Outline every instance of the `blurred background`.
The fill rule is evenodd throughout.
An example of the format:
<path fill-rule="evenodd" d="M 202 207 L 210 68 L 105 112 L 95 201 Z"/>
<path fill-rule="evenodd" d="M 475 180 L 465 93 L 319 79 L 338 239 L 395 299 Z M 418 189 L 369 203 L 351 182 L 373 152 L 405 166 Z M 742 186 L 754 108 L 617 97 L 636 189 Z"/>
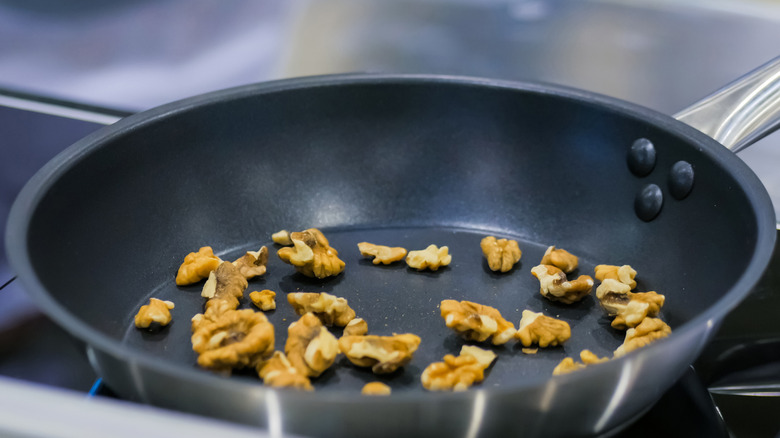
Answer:
<path fill-rule="evenodd" d="M 744 73 L 780 55 L 780 0 L 351 0 L 0 0 L 0 225 L 3 232 L 8 209 L 21 186 L 46 161 L 80 137 L 122 116 L 197 94 L 250 83 L 301 76 L 349 72 L 392 72 L 452 74 L 551 83 L 585 89 L 643 105 L 671 115 Z M 0 375 L 86 391 L 96 378 L 75 346 L 28 301 L 0 253 L 0 289 L 5 300 L 0 309 Z M 780 336 L 772 317 L 754 317 L 756 308 L 774 316 L 780 305 L 774 277 L 753 295 L 751 307 L 739 310 L 726 323 L 720 341 L 754 334 Z M 747 416 L 730 412 L 779 410 L 780 404 L 761 404 L 754 397 L 714 395 L 735 436 L 773 436 L 780 426 L 773 416 Z M 738 155 L 757 173 L 780 210 L 780 135 L 774 133 Z M 58 360 L 39 360 L 42 351 L 56 352 Z M 32 113 L 12 113 L 8 108 L 21 109 Z"/>

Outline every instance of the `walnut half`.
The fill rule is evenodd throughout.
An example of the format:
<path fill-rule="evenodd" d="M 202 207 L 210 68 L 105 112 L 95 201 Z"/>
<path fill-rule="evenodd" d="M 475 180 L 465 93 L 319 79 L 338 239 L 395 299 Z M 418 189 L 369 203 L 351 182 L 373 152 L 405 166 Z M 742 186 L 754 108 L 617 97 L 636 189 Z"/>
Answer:
<path fill-rule="evenodd" d="M 407 250 L 402 247 L 391 247 L 382 245 L 378 245 L 367 242 L 359 242 L 357 245 L 361 254 L 365 257 L 374 257 L 372 263 L 376 265 L 381 263 L 387 265 L 402 260 L 407 254 Z"/>
<path fill-rule="evenodd" d="M 633 290 L 637 284 L 635 280 L 637 273 L 630 265 L 615 266 L 613 265 L 597 265 L 595 268 L 595 273 L 594 275 L 596 279 L 603 282 L 607 279 L 610 279 L 618 281 L 629 286 L 629 290 Z"/>
<path fill-rule="evenodd" d="M 603 309 L 611 316 L 615 317 L 611 324 L 614 329 L 625 329 L 639 325 L 646 317 L 657 317 L 665 301 L 665 296 L 652 291 L 641 293 L 635 293 L 627 291 L 630 286 L 610 278 L 604 280 L 597 289 L 597 297 Z"/>
<path fill-rule="evenodd" d="M 274 328 L 263 314 L 249 309 L 244 310 L 229 310 L 219 315 L 215 321 L 205 320 L 198 324 L 191 338 L 193 350 L 199 354 L 198 363 L 201 367 L 224 371 L 228 371 L 234 368 L 241 368 L 255 366 L 274 350 Z"/>
<path fill-rule="evenodd" d="M 569 324 L 563 321 L 538 313 L 528 310 L 524 310 L 522 316 L 516 336 L 520 341 L 524 347 L 530 347 L 535 344 L 542 348 L 561 345 L 571 337 L 571 330 Z"/>
<path fill-rule="evenodd" d="M 517 242 L 518 241 L 506 239 L 497 239 L 493 236 L 487 236 L 481 240 L 480 245 L 484 255 L 487 260 L 489 268 L 493 271 L 508 272 L 521 258 L 522 254 Z"/>
<path fill-rule="evenodd" d="M 134 323 L 137 328 L 149 328 L 154 323 L 164 326 L 168 325 L 172 320 L 170 310 L 174 308 L 174 303 L 170 301 L 165 301 L 154 298 L 150 298 L 149 304 L 141 306 L 138 313 L 134 316 Z"/>
<path fill-rule="evenodd" d="M 422 374 L 421 379 L 424 388 L 433 391 L 462 391 L 467 389 L 475 383 L 481 382 L 484 378 L 484 372 L 497 357 L 494 352 L 473 346 L 463 346 L 459 356 L 445 355 L 442 362 L 435 362 L 426 367 Z"/>
<path fill-rule="evenodd" d="M 413 251 L 409 251 L 406 260 L 408 266 L 421 271 L 427 269 L 434 271 L 436 271 L 441 267 L 448 266 L 451 262 L 452 256 L 448 253 L 449 249 L 446 245 L 440 248 L 432 244 L 423 250 Z"/>
<path fill-rule="evenodd" d="M 298 292 L 287 294 L 288 301 L 299 316 L 312 311 L 325 325 L 343 327 L 347 325 L 356 315 L 355 311 L 349 306 L 347 300 L 324 292 L 320 293 Z"/>
<path fill-rule="evenodd" d="M 279 351 L 275 351 L 271 358 L 258 364 L 256 370 L 266 386 L 275 387 L 284 387 L 310 391 L 314 391 L 309 378 L 302 374 L 293 366 L 285 355 Z"/>
<path fill-rule="evenodd" d="M 345 264 L 338 256 L 338 252 L 330 246 L 328 241 L 319 229 L 313 228 L 300 232 L 289 233 L 293 246 L 279 249 L 278 254 L 279 258 L 285 262 L 293 265 L 297 271 L 306 276 L 321 279 L 337 275 L 344 270 Z"/>
<path fill-rule="evenodd" d="M 620 357 L 640 348 L 644 347 L 657 340 L 668 336 L 671 332 L 671 328 L 659 318 L 646 318 L 637 326 L 627 330 L 625 339 L 622 345 L 617 348 L 614 353 L 614 357 Z"/>
<path fill-rule="evenodd" d="M 563 249 L 558 249 L 554 246 L 549 246 L 539 264 L 550 265 L 557 267 L 568 274 L 574 271 L 578 266 L 578 257 Z"/>
<path fill-rule="evenodd" d="M 371 367 L 374 374 L 384 374 L 391 373 L 410 362 L 421 341 L 419 337 L 413 334 L 396 334 L 392 336 L 378 336 L 374 335 L 358 336 L 343 336 L 338 341 L 339 347 L 350 362 L 357 366 L 364 367 Z"/>
<path fill-rule="evenodd" d="M 201 247 L 197 253 L 189 253 L 185 258 L 178 270 L 176 278 L 176 284 L 182 286 L 196 283 L 208 277 L 210 272 L 214 271 L 223 261 L 214 254 L 211 247 L 207 246 Z"/>
<path fill-rule="evenodd" d="M 297 321 L 292 323 L 288 329 L 288 336 L 285 346 L 285 352 L 290 362 L 300 373 L 309 377 L 318 377 L 333 364 L 339 352 L 338 341 L 322 324 L 320 320 L 312 313 L 306 313 Z"/>
<path fill-rule="evenodd" d="M 575 280 L 568 281 L 565 272 L 555 266 L 549 265 L 541 264 L 531 269 L 532 274 L 540 281 L 540 293 L 545 297 L 553 301 L 558 301 L 567 304 L 571 304 L 581 300 L 591 292 L 593 285 L 593 280 L 590 276 L 582 275 Z"/>
<path fill-rule="evenodd" d="M 512 323 L 503 318 L 498 310 L 492 307 L 468 301 L 443 300 L 440 305 L 441 315 L 447 327 L 452 329 L 466 339 L 479 342 L 483 342 L 490 338 L 494 345 L 504 344 L 515 336 L 516 331 Z"/>

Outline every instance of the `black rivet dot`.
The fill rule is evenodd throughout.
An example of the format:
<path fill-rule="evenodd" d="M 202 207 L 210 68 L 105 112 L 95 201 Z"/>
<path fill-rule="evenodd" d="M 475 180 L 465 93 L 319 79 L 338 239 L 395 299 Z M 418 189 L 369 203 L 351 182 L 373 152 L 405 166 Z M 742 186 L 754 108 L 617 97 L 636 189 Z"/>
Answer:
<path fill-rule="evenodd" d="M 694 173 L 692 165 L 685 161 L 677 161 L 672 167 L 669 177 L 668 185 L 671 195 L 676 199 L 681 200 L 688 196 L 694 184 Z"/>
<path fill-rule="evenodd" d="M 640 138 L 633 143 L 629 151 L 627 160 L 629 169 L 635 176 L 640 177 L 648 175 L 654 168 L 656 161 L 656 151 L 653 144 L 648 139 Z"/>
<path fill-rule="evenodd" d="M 660 187 L 655 184 L 647 184 L 638 192 L 634 203 L 635 211 L 638 217 L 644 221 L 648 222 L 654 219 L 659 213 L 663 205 L 663 195 Z"/>

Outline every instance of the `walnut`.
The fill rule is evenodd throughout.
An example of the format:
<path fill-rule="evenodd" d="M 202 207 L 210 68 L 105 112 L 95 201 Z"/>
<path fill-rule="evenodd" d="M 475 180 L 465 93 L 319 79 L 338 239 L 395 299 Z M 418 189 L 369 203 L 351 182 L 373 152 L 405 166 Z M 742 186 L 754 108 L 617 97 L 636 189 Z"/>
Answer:
<path fill-rule="evenodd" d="M 209 278 L 205 283 L 202 291 L 200 295 L 209 299 L 205 305 L 206 312 L 212 312 L 215 316 L 228 310 L 233 310 L 237 309 L 240 303 L 239 301 L 248 285 L 247 281 L 236 266 L 231 263 L 221 263 L 217 269 L 209 274 Z"/>
<path fill-rule="evenodd" d="M 554 266 L 541 264 L 531 269 L 532 274 L 540 281 L 540 293 L 547 298 L 553 301 L 558 301 L 566 304 L 570 304 L 581 300 L 591 292 L 593 285 L 593 280 L 590 276 L 582 275 L 575 280 L 569 281 L 562 270 Z"/>
<path fill-rule="evenodd" d="M 554 245 L 547 248 L 547 249 L 540 263 L 544 265 L 551 265 L 556 267 L 568 274 L 574 271 L 578 266 L 578 257 L 563 249 L 556 249 Z"/>
<path fill-rule="evenodd" d="M 459 356 L 445 355 L 443 362 L 435 362 L 426 367 L 422 374 L 421 379 L 424 388 L 433 391 L 445 391 L 449 390 L 460 391 L 465 390 L 473 384 L 481 382 L 484 378 L 484 372 L 497 357 L 495 353 L 489 350 L 485 350 L 472 346 L 463 346 Z"/>
<path fill-rule="evenodd" d="M 407 364 L 411 360 L 421 341 L 419 337 L 413 334 L 395 334 L 391 336 L 378 336 L 374 335 L 358 336 L 344 336 L 338 339 L 338 343 L 340 350 L 350 362 L 357 366 L 364 367 L 371 367 L 374 374 L 385 374 L 390 373 Z"/>
<path fill-rule="evenodd" d="M 615 317 L 611 325 L 617 329 L 624 329 L 638 326 L 645 317 L 657 317 L 665 301 L 665 296 L 652 291 L 641 293 L 633 293 L 628 290 L 630 286 L 614 279 L 606 278 L 597 289 L 597 296 L 601 305 L 609 315 Z"/>
<path fill-rule="evenodd" d="M 265 385 L 273 387 L 285 387 L 313 391 L 313 388 L 308 377 L 302 374 L 294 367 L 283 353 L 279 351 L 275 351 L 271 358 L 258 364 L 256 368 L 258 375 L 262 378 Z"/>
<path fill-rule="evenodd" d="M 525 347 L 530 347 L 535 344 L 543 348 L 550 346 L 557 346 L 562 344 L 571 337 L 571 332 L 569 324 L 563 321 L 538 313 L 528 310 L 524 310 L 522 316 L 516 336 Z"/>
<path fill-rule="evenodd" d="M 452 257 L 448 254 L 449 248 L 446 246 L 439 248 L 435 245 L 431 244 L 425 250 L 410 251 L 405 259 L 408 266 L 421 271 L 427 269 L 434 271 L 438 270 L 439 268 L 450 264 Z"/>
<path fill-rule="evenodd" d="M 276 294 L 275 292 L 271 290 L 266 289 L 261 291 L 254 291 L 249 294 L 249 298 L 255 306 L 259 308 L 263 311 L 268 311 L 276 309 L 276 304 L 275 300 Z"/>
<path fill-rule="evenodd" d="M 223 370 L 256 366 L 262 359 L 273 351 L 274 343 L 274 328 L 263 314 L 249 309 L 243 310 L 229 310 L 219 315 L 215 321 L 205 320 L 198 324 L 191 338 L 193 350 L 199 354 L 198 363 L 201 367 Z"/>
<path fill-rule="evenodd" d="M 481 240 L 480 245 L 484 255 L 487 259 L 489 268 L 493 271 L 508 272 L 520 259 L 522 254 L 517 242 L 518 241 L 505 239 L 497 239 L 492 236 L 487 236 Z"/>
<path fill-rule="evenodd" d="M 623 344 L 614 351 L 614 357 L 620 357 L 630 352 L 643 347 L 657 340 L 668 336 L 671 332 L 671 328 L 659 318 L 652 318 L 648 317 L 643 319 L 641 323 L 635 327 L 627 330 L 625 339 Z"/>
<path fill-rule="evenodd" d="M 312 311 L 325 325 L 343 327 L 347 325 L 356 315 L 355 311 L 349 306 L 347 300 L 324 292 L 318 293 L 297 292 L 286 295 L 289 302 L 299 316 Z"/>
<path fill-rule="evenodd" d="M 328 241 L 318 229 L 312 228 L 301 232 L 289 233 L 294 247 L 286 247 L 279 249 L 278 254 L 281 260 L 294 266 L 297 271 L 306 276 L 320 279 L 337 275 L 344 270 L 345 264 L 338 256 L 338 252 L 330 246 Z"/>
<path fill-rule="evenodd" d="M 557 365 L 553 371 L 553 375 L 559 375 L 579 370 L 584 368 L 587 366 L 605 362 L 609 360 L 608 358 L 600 358 L 590 351 L 588 350 L 582 350 L 580 354 L 580 358 L 582 362 L 575 362 L 572 358 L 568 357 L 564 359 Z"/>
<path fill-rule="evenodd" d="M 387 385 L 381 382 L 375 381 L 374 382 L 370 382 L 364 385 L 361 391 L 363 395 L 391 395 L 391 388 Z"/>
<path fill-rule="evenodd" d="M 376 265 L 381 263 L 387 265 L 402 260 L 407 254 L 407 249 L 400 247 L 392 247 L 381 245 L 377 245 L 366 242 L 357 243 L 361 255 L 368 257 L 374 256 L 372 263 Z"/>
<path fill-rule="evenodd" d="M 222 261 L 219 257 L 215 256 L 211 247 L 201 247 L 197 253 L 190 253 L 185 257 L 184 261 L 178 270 L 176 278 L 176 284 L 182 286 L 196 283 L 208 277 L 210 272 L 214 271 Z"/>
<path fill-rule="evenodd" d="M 629 290 L 633 290 L 637 285 L 634 279 L 637 273 L 630 265 L 617 266 L 611 265 L 597 265 L 595 268 L 595 278 L 602 282 L 607 279 L 610 279 L 618 281 L 629 286 Z"/>
<path fill-rule="evenodd" d="M 149 304 L 141 306 L 134 319 L 135 326 L 138 328 L 150 328 L 154 322 L 160 326 L 165 326 L 169 324 L 172 318 L 170 312 L 170 310 L 174 308 L 174 303 L 170 301 L 164 301 L 154 298 L 150 298 Z"/>
<path fill-rule="evenodd" d="M 339 352 L 338 341 L 322 324 L 320 320 L 312 313 L 306 313 L 297 321 L 289 325 L 288 336 L 285 346 L 285 353 L 290 362 L 300 373 L 309 377 L 317 377 L 331 366 Z"/>
<path fill-rule="evenodd" d="M 504 344 L 515 336 L 516 331 L 512 323 L 503 318 L 498 310 L 492 307 L 468 301 L 442 300 L 440 307 L 441 315 L 445 320 L 446 326 L 452 329 L 468 340 L 482 342 L 490 338 L 494 345 Z"/>
<path fill-rule="evenodd" d="M 360 336 L 364 335 L 368 332 L 368 328 L 367 323 L 364 319 L 360 318 L 354 318 L 346 325 L 343 331 L 343 336 Z"/>
<path fill-rule="evenodd" d="M 241 257 L 235 261 L 233 263 L 246 280 L 251 279 L 257 276 L 260 276 L 266 273 L 266 266 L 268 259 L 268 248 L 264 246 L 257 251 L 248 251 Z"/>
<path fill-rule="evenodd" d="M 272 234 L 272 239 L 274 243 L 281 245 L 287 246 L 294 245 L 290 237 L 290 232 L 286 230 L 281 230 Z"/>

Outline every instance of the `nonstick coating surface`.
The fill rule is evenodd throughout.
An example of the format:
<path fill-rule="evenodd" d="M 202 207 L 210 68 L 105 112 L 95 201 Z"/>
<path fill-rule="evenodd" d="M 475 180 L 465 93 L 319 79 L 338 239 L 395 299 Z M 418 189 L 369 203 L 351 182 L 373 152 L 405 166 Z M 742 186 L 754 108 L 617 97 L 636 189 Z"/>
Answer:
<path fill-rule="evenodd" d="M 496 307 L 516 325 L 524 308 L 559 316 L 572 324 L 573 339 L 564 347 L 525 356 L 515 345 L 497 348 L 499 359 L 483 385 L 503 400 L 485 421 L 496 427 L 511 427 L 504 410 L 518 404 L 517 417 L 539 418 L 541 430 L 603 430 L 636 414 L 676 380 L 725 313 L 744 297 L 763 271 L 774 245 L 774 215 L 768 195 L 751 171 L 726 149 L 694 130 L 652 111 L 587 93 L 535 85 L 440 77 L 345 76 L 307 79 L 245 87 L 195 98 L 130 117 L 74 145 L 42 170 L 22 192 L 9 220 L 8 256 L 21 279 L 48 313 L 102 354 L 107 383 L 129 397 L 212 415 L 262 424 L 268 421 L 240 408 L 222 409 L 210 400 L 236 399 L 239 388 L 195 367 L 189 344 L 189 317 L 200 309 L 199 286 L 176 288 L 172 281 L 184 255 L 206 244 L 228 259 L 265 244 L 272 250 L 268 275 L 249 287 L 276 289 L 280 309 L 271 314 L 280 347 L 292 318 L 282 293 L 294 291 L 325 291 L 348 298 L 373 334 L 414 331 L 424 339 L 421 350 L 407 369 L 386 379 L 409 405 L 391 397 L 386 408 L 415 410 L 433 396 L 420 390 L 419 372 L 430 362 L 457 351 L 462 342 L 445 328 L 436 305 L 443 298 L 469 299 Z M 622 336 L 610 329 L 592 297 L 570 308 L 542 300 L 530 271 L 549 244 L 565 248 L 581 257 L 580 273 L 592 274 L 594 264 L 631 264 L 639 273 L 640 290 L 655 290 L 668 298 L 662 315 L 675 331 L 671 338 L 598 370 L 558 380 L 568 395 L 556 399 L 543 390 L 555 362 L 586 347 L 605 356 L 619 344 Z M 302 396 L 284 391 L 278 396 L 291 430 L 310 432 L 295 416 L 302 405 L 353 416 L 350 427 L 400 432 L 403 426 L 355 402 L 351 392 L 371 375 L 341 363 L 317 382 L 318 393 Z M 347 264 L 345 273 L 326 281 L 305 280 L 277 259 L 269 236 L 280 229 L 299 230 L 311 227 L 321 228 Z M 451 247 L 453 265 L 437 273 L 418 273 L 403 266 L 375 267 L 358 255 L 356 243 L 363 240 L 420 250 L 431 243 Z M 502 276 L 485 271 L 478 240 L 488 234 L 519 239 L 524 255 L 516 270 Z M 175 301 L 173 326 L 154 336 L 131 328 L 132 314 L 150 295 Z M 637 138 L 651 139 L 657 149 L 658 160 L 652 174 L 638 179 L 627 170 L 626 153 Z M 635 194 L 647 183 L 658 184 L 667 196 L 660 215 L 649 223 L 638 219 L 633 210 Z M 696 177 L 692 193 L 680 202 L 667 195 L 668 171 L 679 159 L 692 163 Z M 571 410 L 579 391 L 588 393 L 587 410 L 569 422 L 547 422 L 521 406 L 542 401 L 549 415 Z M 442 419 L 464 414 L 451 408 L 426 417 L 432 426 Z M 638 381 L 619 370 L 629 362 L 633 371 L 649 369 Z M 619 377 L 624 395 L 618 409 L 611 396 Z M 468 402 L 473 394 L 460 394 L 444 400 Z M 240 376 L 228 380 L 255 383 L 254 377 Z M 165 382 L 144 381 L 146 371 Z M 609 404 L 610 418 L 597 419 Z M 200 398 L 200 384 L 213 392 Z M 343 433 L 335 426 L 325 434 Z"/>

